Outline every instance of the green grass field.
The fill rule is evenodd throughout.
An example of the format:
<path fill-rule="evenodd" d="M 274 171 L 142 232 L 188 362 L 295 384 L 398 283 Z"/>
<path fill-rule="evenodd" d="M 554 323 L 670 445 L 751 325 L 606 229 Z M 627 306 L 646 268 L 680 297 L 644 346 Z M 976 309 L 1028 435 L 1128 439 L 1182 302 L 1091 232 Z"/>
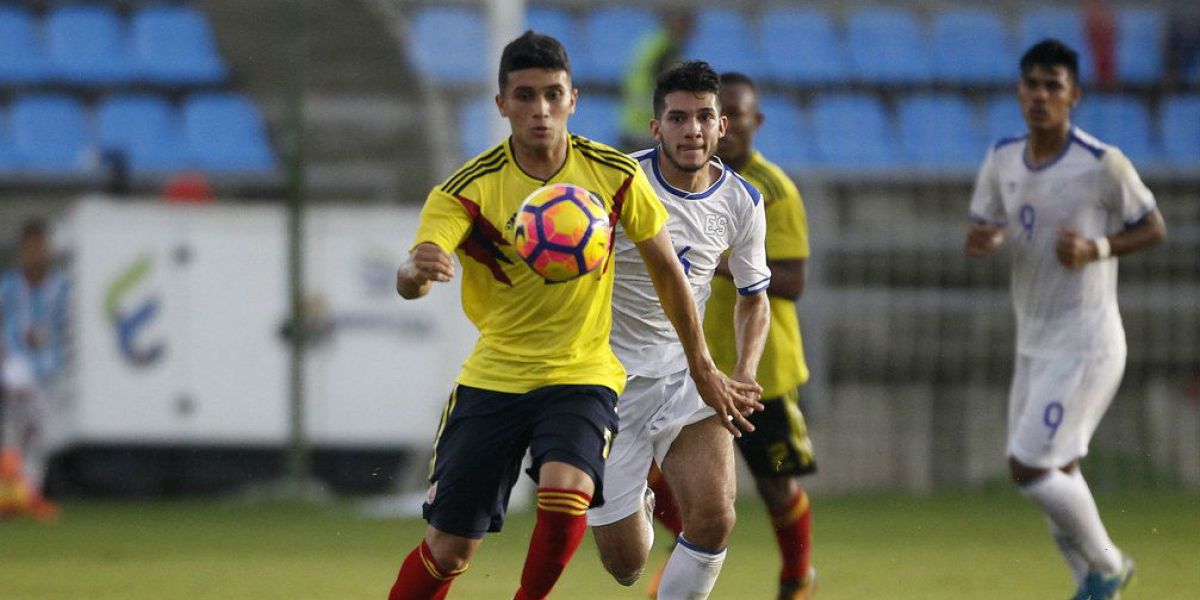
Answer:
<path fill-rule="evenodd" d="M 383 599 L 401 559 L 418 540 L 425 524 L 416 520 L 370 520 L 359 516 L 350 502 L 327 506 L 181 501 L 177 502 L 74 502 L 66 505 L 62 522 L 48 526 L 25 521 L 0 521 L 0 598 L 7 600 L 160 600 Z M 1013 491 L 981 495 L 814 498 L 815 562 L 819 572 L 818 599 L 1065 599 L 1071 592 L 1068 576 L 1034 509 Z M 1114 539 L 1138 560 L 1139 574 L 1124 599 L 1180 600 L 1200 597 L 1200 496 L 1172 492 L 1102 494 L 1097 498 Z M 719 599 L 773 599 L 775 568 L 774 542 L 757 501 L 741 502 L 738 525 L 722 577 L 712 597 Z M 470 571 L 456 583 L 452 598 L 511 599 L 519 575 L 533 518 L 527 513 L 512 516 L 504 533 L 489 538 Z M 555 591 L 557 598 L 616 599 L 644 598 L 642 584 L 627 590 L 616 585 L 603 573 L 589 537 Z M 656 549 L 653 560 L 664 560 L 666 550 Z"/>

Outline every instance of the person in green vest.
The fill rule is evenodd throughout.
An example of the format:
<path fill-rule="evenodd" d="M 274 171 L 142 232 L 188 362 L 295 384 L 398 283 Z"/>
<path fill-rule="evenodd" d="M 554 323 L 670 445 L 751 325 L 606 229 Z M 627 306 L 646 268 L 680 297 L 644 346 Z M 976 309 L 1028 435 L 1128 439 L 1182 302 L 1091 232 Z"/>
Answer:
<path fill-rule="evenodd" d="M 695 27 L 693 14 L 686 10 L 676 10 L 664 14 L 660 28 L 644 37 L 638 42 L 631 68 L 622 83 L 622 104 L 620 144 L 622 150 L 630 152 L 655 146 L 655 141 L 650 136 L 649 122 L 654 118 L 652 108 L 652 99 L 657 76 L 681 59 L 682 50 Z"/>

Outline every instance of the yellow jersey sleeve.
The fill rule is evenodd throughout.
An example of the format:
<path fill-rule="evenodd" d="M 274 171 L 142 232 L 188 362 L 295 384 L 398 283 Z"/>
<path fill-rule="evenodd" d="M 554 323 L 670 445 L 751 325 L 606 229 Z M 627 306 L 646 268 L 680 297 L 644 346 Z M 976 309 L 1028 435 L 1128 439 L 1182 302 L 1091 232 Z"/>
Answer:
<path fill-rule="evenodd" d="M 620 197 L 620 220 L 625 234 L 631 241 L 638 243 L 654 237 L 664 226 L 668 217 L 666 210 L 654 191 L 644 171 L 638 165 L 629 180 L 622 199 Z"/>
<path fill-rule="evenodd" d="M 766 253 L 769 260 L 805 259 L 810 255 L 806 214 L 802 199 L 796 186 L 788 176 L 775 165 L 770 163 L 756 152 L 745 170 L 744 176 L 763 192 L 768 231 L 766 242 Z"/>
<path fill-rule="evenodd" d="M 472 218 L 459 200 L 438 188 L 430 192 L 422 209 L 417 234 L 411 248 L 424 243 L 434 243 L 449 254 L 453 254 L 467 236 L 472 226 Z"/>

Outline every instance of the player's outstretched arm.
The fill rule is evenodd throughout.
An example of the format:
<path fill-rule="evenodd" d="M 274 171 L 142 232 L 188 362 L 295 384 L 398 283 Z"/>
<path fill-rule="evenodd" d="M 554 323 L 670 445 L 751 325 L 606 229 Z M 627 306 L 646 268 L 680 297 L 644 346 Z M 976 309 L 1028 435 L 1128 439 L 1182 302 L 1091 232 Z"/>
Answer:
<path fill-rule="evenodd" d="M 726 419 L 725 427 L 736 437 L 740 437 L 739 427 L 746 431 L 753 431 L 754 427 L 744 416 L 764 407 L 758 400 L 762 389 L 755 383 L 738 382 L 723 375 L 716 367 L 708 351 L 699 316 L 687 279 L 672 248 L 668 231 L 664 228 L 651 238 L 636 244 L 646 266 L 665 313 L 671 321 L 684 348 L 688 360 L 690 373 L 704 401 Z"/>
<path fill-rule="evenodd" d="M 738 360 L 732 374 L 733 378 L 739 381 L 757 383 L 756 376 L 769 330 L 770 320 L 770 305 L 768 293 L 764 292 L 747 296 L 739 295 L 736 301 L 734 315 Z"/>
<path fill-rule="evenodd" d="M 968 256 L 978 258 L 986 258 L 992 256 L 1004 241 L 1004 228 L 998 225 L 977 222 L 972 224 L 969 228 L 965 243 L 965 251 Z"/>
<path fill-rule="evenodd" d="M 1137 223 L 1118 233 L 1106 237 L 1104 241 L 1085 238 L 1073 229 L 1065 228 L 1060 231 L 1056 244 L 1056 255 L 1061 264 L 1069 268 L 1078 269 L 1093 261 L 1102 260 L 1111 256 L 1118 256 L 1135 252 L 1160 243 L 1166 236 L 1165 222 L 1159 210 L 1155 208 Z M 1107 252 L 1101 249 L 1099 244 L 1108 244 Z"/>
<path fill-rule="evenodd" d="M 397 272 L 396 290 L 404 299 L 417 299 L 427 294 L 433 282 L 448 282 L 454 277 L 453 262 L 449 254 L 434 243 L 421 243 L 413 249 L 408 259 L 402 263 Z"/>

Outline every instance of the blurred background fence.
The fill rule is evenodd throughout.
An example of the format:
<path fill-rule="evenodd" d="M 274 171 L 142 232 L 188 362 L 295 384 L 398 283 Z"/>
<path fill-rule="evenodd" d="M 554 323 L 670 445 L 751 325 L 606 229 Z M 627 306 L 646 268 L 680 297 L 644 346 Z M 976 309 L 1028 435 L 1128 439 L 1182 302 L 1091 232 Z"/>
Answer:
<path fill-rule="evenodd" d="M 494 49 L 511 34 L 488 24 L 521 24 L 559 36 L 570 52 L 581 97 L 572 130 L 614 144 L 620 136 L 620 86 L 640 37 L 656 29 L 663 10 L 694 10 L 697 29 L 685 53 L 757 77 L 764 91 L 760 149 L 790 172 L 804 193 L 813 247 L 808 287 L 798 306 L 813 378 L 803 394 L 822 469 L 809 486 L 822 491 L 977 489 L 1003 477 L 1005 407 L 1014 338 L 1006 260 L 967 261 L 961 250 L 973 175 L 991 141 L 1023 130 L 1015 99 L 1016 63 L 1023 49 L 1043 36 L 1057 36 L 1081 51 L 1085 94 L 1074 122 L 1126 152 L 1156 194 L 1171 234 L 1163 246 L 1121 261 L 1121 304 L 1131 351 L 1124 383 L 1094 442 L 1088 477 L 1100 487 L 1183 486 L 1200 491 L 1200 55 L 1200 18 L 1192 2 L 997 2 L 934 0 L 911 2 L 518 2 L 362 0 L 28 1 L 0 1 L 0 239 L 9 250 L 22 221 L 31 215 L 56 218 L 64 265 L 79 284 L 74 322 L 97 327 L 78 339 L 55 482 L 62 492 L 151 492 L 223 489 L 282 472 L 288 440 L 287 330 L 284 200 L 301 193 L 308 206 L 306 321 L 314 326 L 305 396 L 314 473 L 342 490 L 381 490 L 417 486 L 441 401 L 467 341 L 411 327 L 381 343 L 370 336 L 454 311 L 451 300 L 415 309 L 387 294 L 350 298 L 341 291 L 385 287 L 408 242 L 416 206 L 454 166 L 495 142 Z M 102 320 L 105 278 L 118 276 L 139 253 L 157 256 L 160 280 L 138 293 L 167 301 L 151 338 L 204 357 L 157 370 L 122 362 L 113 327 Z M 294 151 L 302 156 L 300 186 L 288 188 L 286 167 Z M 243 305 L 257 301 L 275 308 L 252 314 Z M 1088 35 L 1107 18 L 1112 36 Z M 264 435 L 228 435 L 230 424 Z M 114 362 L 87 370 L 104 351 Z M 302 31 L 285 16 L 302 10 Z M 250 338 L 262 348 L 233 353 Z"/>

